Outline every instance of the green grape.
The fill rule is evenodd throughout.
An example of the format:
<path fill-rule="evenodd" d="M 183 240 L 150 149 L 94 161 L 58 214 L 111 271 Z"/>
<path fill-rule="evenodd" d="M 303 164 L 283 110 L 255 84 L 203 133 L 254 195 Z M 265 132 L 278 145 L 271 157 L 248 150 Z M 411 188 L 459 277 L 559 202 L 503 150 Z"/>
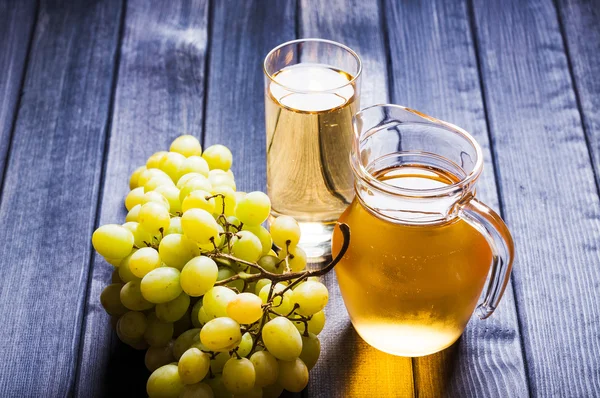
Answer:
<path fill-rule="evenodd" d="M 209 173 L 209 167 L 206 161 L 200 156 L 190 156 L 184 161 L 179 170 L 182 176 L 191 173 L 197 173 L 208 177 Z"/>
<path fill-rule="evenodd" d="M 238 295 L 232 290 L 223 286 L 214 286 L 213 288 L 207 291 L 203 298 L 203 306 L 206 312 L 209 316 L 222 317 L 227 317 L 227 305 Z"/>
<path fill-rule="evenodd" d="M 139 213 L 141 209 L 141 205 L 135 205 L 127 214 L 125 220 L 127 222 L 138 222 L 139 218 Z"/>
<path fill-rule="evenodd" d="M 227 223 L 231 225 L 230 227 L 230 231 L 233 232 L 238 230 L 242 227 L 241 222 L 237 217 L 233 216 L 227 216 L 226 219 Z M 224 226 L 223 227 L 225 226 L 224 223 L 220 225 Z M 222 221 L 219 222 L 222 223 Z"/>
<path fill-rule="evenodd" d="M 263 314 L 262 306 L 263 302 L 257 295 L 248 292 L 238 294 L 227 306 L 227 315 L 240 324 L 251 324 L 259 320 Z"/>
<path fill-rule="evenodd" d="M 146 231 L 136 222 L 127 222 L 122 226 L 131 231 L 134 236 L 134 245 L 140 248 L 146 247 L 152 243 L 153 239 L 152 235 Z"/>
<path fill-rule="evenodd" d="M 304 363 L 307 367 L 309 371 L 314 367 L 317 362 L 320 355 L 320 342 L 318 338 L 315 334 L 309 333 L 309 336 L 302 336 L 302 351 L 299 357 Z"/>
<path fill-rule="evenodd" d="M 268 279 L 261 279 L 256 283 L 255 290 L 256 294 L 258 295 L 263 288 L 263 287 L 271 284 L 271 281 Z"/>
<path fill-rule="evenodd" d="M 95 250 L 102 256 L 106 258 L 116 259 L 126 257 L 133 250 L 134 239 L 133 235 L 128 229 L 116 224 L 107 224 L 109 225 L 104 225 L 95 230 L 92 237 L 92 243 Z"/>
<path fill-rule="evenodd" d="M 166 151 L 160 151 L 155 153 L 149 157 L 146 163 L 146 168 L 149 169 L 158 169 L 160 162 L 164 156 L 168 154 L 168 152 Z"/>
<path fill-rule="evenodd" d="M 139 187 L 131 190 L 127 195 L 125 199 L 125 206 L 128 211 L 130 211 L 135 205 L 142 204 L 144 200 L 144 189 L 143 187 Z"/>
<path fill-rule="evenodd" d="M 193 326 L 191 322 L 190 316 L 190 312 L 189 307 L 188 309 L 184 315 L 180 319 L 175 322 L 174 323 L 174 336 L 178 336 L 182 334 L 184 332 L 188 330 Z M 199 335 L 198 338 L 199 340 Z"/>
<path fill-rule="evenodd" d="M 301 359 L 297 358 L 296 359 L 289 361 L 282 360 L 278 361 L 279 367 L 278 384 L 288 391 L 293 392 L 301 392 L 308 384 L 309 374 L 306 366 Z"/>
<path fill-rule="evenodd" d="M 124 284 L 120 277 L 118 273 L 118 268 L 115 268 L 112 273 L 111 278 L 111 283 L 113 284 L 117 283 L 118 284 Z"/>
<path fill-rule="evenodd" d="M 146 390 L 149 397 L 152 398 L 178 398 L 181 393 L 183 392 L 184 386 L 180 378 L 177 365 L 171 364 L 167 364 L 155 370 L 150 376 L 147 382 Z"/>
<path fill-rule="evenodd" d="M 222 377 L 222 381 L 226 389 L 232 393 L 237 394 L 242 394 L 248 392 L 254 387 L 255 381 L 255 372 L 253 364 L 248 359 L 244 358 L 239 359 L 235 358 L 230 358 L 226 363 L 223 369 Z"/>
<path fill-rule="evenodd" d="M 222 379 L 222 375 L 218 374 L 213 378 L 207 379 L 207 383 L 211 388 L 214 393 L 214 396 L 220 398 L 234 398 L 233 394 L 228 391 L 223 384 Z"/>
<path fill-rule="evenodd" d="M 328 291 L 325 285 L 319 282 L 310 281 L 306 281 L 294 289 L 293 298 L 293 302 L 300 306 L 295 311 L 302 315 L 307 316 L 312 315 L 322 310 L 326 305 L 328 301 Z"/>
<path fill-rule="evenodd" d="M 281 316 L 273 319 L 265 324 L 262 331 L 262 338 L 266 348 L 273 356 L 284 361 L 291 361 L 295 359 L 300 355 L 302 348 L 302 341 L 300 333 L 294 326 L 292 322 L 286 318 Z"/>
<path fill-rule="evenodd" d="M 195 156 L 200 156 L 202 152 L 202 148 L 200 143 L 198 139 L 191 135 L 181 135 L 172 142 L 170 147 L 170 151 L 178 153 L 186 157 Z"/>
<path fill-rule="evenodd" d="M 190 260 L 182 269 L 180 279 L 181 286 L 185 292 L 191 296 L 197 297 L 203 295 L 212 288 L 217 280 L 218 272 L 218 268 L 215 262 L 210 258 L 203 256 L 199 256 Z"/>
<path fill-rule="evenodd" d="M 190 348 L 183 353 L 179 360 L 178 367 L 180 378 L 184 384 L 194 384 L 200 382 L 208 373 L 210 366 L 210 356 L 196 348 Z"/>
<path fill-rule="evenodd" d="M 172 345 L 170 342 L 166 346 L 154 347 L 149 347 L 145 355 L 145 360 L 144 360 L 146 368 L 151 372 L 155 371 L 157 369 L 162 366 L 166 365 L 174 361 L 172 350 Z"/>
<path fill-rule="evenodd" d="M 230 169 L 232 164 L 233 157 L 231 151 L 226 147 L 222 145 L 213 145 L 207 148 L 206 148 L 202 156 L 207 162 L 211 170 L 216 169 L 220 169 L 226 171 Z"/>
<path fill-rule="evenodd" d="M 280 385 L 275 383 L 267 386 L 263 387 L 263 398 L 279 398 L 281 394 L 282 394 L 284 389 Z"/>
<path fill-rule="evenodd" d="M 127 337 L 122 333 L 120 325 L 120 318 L 118 322 L 117 320 L 116 329 L 116 333 L 118 338 L 124 343 L 137 350 L 144 350 L 148 348 L 148 346 L 146 342 L 145 342 L 143 338 L 133 339 Z"/>
<path fill-rule="evenodd" d="M 164 235 L 166 236 L 172 234 L 183 234 L 183 230 L 181 226 L 181 217 L 176 216 L 178 217 L 173 217 L 171 218 L 169 227 L 165 230 Z"/>
<path fill-rule="evenodd" d="M 160 194 L 168 201 L 169 205 L 169 209 L 170 213 L 176 214 L 182 212 L 182 206 L 179 198 L 180 190 L 173 185 L 162 185 L 157 187 L 154 191 Z"/>
<path fill-rule="evenodd" d="M 155 168 L 153 169 L 148 169 L 141 174 L 140 175 L 138 181 L 138 186 L 144 187 L 148 184 L 150 180 L 156 178 L 166 182 L 166 181 L 170 179 L 168 175 L 161 170 Z M 149 192 L 146 188 L 144 192 Z"/>
<path fill-rule="evenodd" d="M 300 239 L 300 235 L 301 233 L 299 225 L 294 218 L 287 216 L 280 216 L 273 221 L 270 226 L 270 230 L 273 241 L 278 247 L 285 248 L 288 241 L 290 246 L 293 247 L 297 245 Z"/>
<path fill-rule="evenodd" d="M 153 234 L 168 228 L 170 220 L 169 212 L 167 208 L 155 202 L 149 202 L 142 205 L 142 206 L 139 212 L 138 222 L 145 230 Z"/>
<path fill-rule="evenodd" d="M 320 311 L 315 313 L 307 323 L 308 327 L 308 332 L 317 335 L 323 330 L 325 322 L 326 317 L 324 311 Z M 304 333 L 306 328 L 304 322 L 300 321 L 294 321 L 293 323 L 300 332 Z"/>
<path fill-rule="evenodd" d="M 215 398 L 214 394 L 211 388 L 208 384 L 204 383 L 195 383 L 197 384 L 186 385 L 183 390 L 179 398 Z"/>
<path fill-rule="evenodd" d="M 250 360 L 254 366 L 256 374 L 255 384 L 260 387 L 267 386 L 273 384 L 277 381 L 279 368 L 277 360 L 272 354 L 267 351 L 256 351 L 250 358 Z"/>
<path fill-rule="evenodd" d="M 145 275 L 141 282 L 141 291 L 145 299 L 153 303 L 165 303 L 174 299 L 180 295 L 182 291 L 180 284 L 180 272 L 178 269 L 170 267 L 161 267 L 151 271 Z"/>
<path fill-rule="evenodd" d="M 215 319 L 215 317 L 207 314 L 203 306 L 199 309 L 198 314 L 198 320 L 201 325 L 203 325 L 205 324 L 212 319 Z"/>
<path fill-rule="evenodd" d="M 147 203 L 155 203 L 163 206 L 168 210 L 170 210 L 170 206 L 169 202 L 166 197 L 165 197 L 160 193 L 156 191 L 145 192 L 143 201 L 141 204 L 143 205 Z"/>
<path fill-rule="evenodd" d="M 129 267 L 133 275 L 139 278 L 143 278 L 147 273 L 161 266 L 161 259 L 157 250 L 153 248 L 149 247 L 143 247 L 132 254 L 129 260 Z"/>
<path fill-rule="evenodd" d="M 263 268 L 268 271 L 277 274 L 282 274 L 285 269 L 285 262 L 282 262 L 278 257 L 270 255 L 265 255 L 260 258 L 257 263 Z"/>
<path fill-rule="evenodd" d="M 237 274 L 234 272 L 231 268 L 227 267 L 221 267 L 218 272 L 218 276 L 217 280 L 220 281 L 227 279 Z M 226 284 L 226 286 L 237 289 L 238 291 L 242 291 L 244 286 L 244 281 L 241 279 L 237 279 Z"/>
<path fill-rule="evenodd" d="M 231 188 L 234 192 L 237 189 L 236 184 L 233 178 L 225 172 L 221 170 L 211 170 L 208 177 L 213 187 L 219 187 L 223 186 Z"/>
<path fill-rule="evenodd" d="M 104 258 L 106 262 L 112 265 L 113 267 L 118 268 L 123 260 L 122 258 L 114 259 L 108 258 Z M 129 229 L 128 227 L 127 229 Z M 118 271 L 117 269 L 116 271 Z"/>
<path fill-rule="evenodd" d="M 252 335 L 248 332 L 247 332 L 242 335 L 242 338 L 237 348 L 237 354 L 241 357 L 247 357 L 250 353 L 252 349 L 254 342 Z"/>
<path fill-rule="evenodd" d="M 293 294 L 292 290 L 286 290 L 282 297 L 276 297 L 272 300 L 273 306 L 273 310 L 282 315 L 286 315 L 292 311 L 293 307 Z M 259 296 L 265 305 L 267 303 L 268 295 L 270 290 L 271 284 L 269 283 L 262 288 L 259 294 Z M 273 293 L 279 293 L 287 287 L 283 284 L 278 282 L 275 286 Z"/>
<path fill-rule="evenodd" d="M 215 197 L 215 210 L 214 214 L 218 215 L 223 213 L 223 205 L 224 207 L 224 213 L 226 216 L 230 216 L 234 215 L 235 211 L 236 203 L 235 191 L 231 187 L 227 186 L 218 186 L 211 189 L 210 192 L 214 195 L 220 194 L 224 196 L 224 199 L 220 196 Z"/>
<path fill-rule="evenodd" d="M 120 295 L 121 290 L 124 285 L 120 283 L 114 283 L 105 287 L 102 292 L 100 296 L 100 300 L 101 304 L 105 310 L 109 315 L 116 316 L 120 316 L 124 314 L 129 311 L 121 302 Z"/>
<path fill-rule="evenodd" d="M 235 195 L 236 199 L 236 203 L 242 200 L 247 194 L 247 192 L 241 191 L 237 191 L 236 189 Z"/>
<path fill-rule="evenodd" d="M 138 249 L 133 249 L 132 253 L 123 259 L 122 259 L 118 269 L 119 271 L 119 276 L 121 280 L 125 283 L 136 280 L 140 281 L 139 280 L 139 278 L 134 275 L 131 271 L 129 264 L 131 257 L 137 250 Z"/>
<path fill-rule="evenodd" d="M 178 297 L 170 301 L 165 303 L 161 303 L 156 305 L 156 314 L 159 319 L 164 322 L 174 322 L 182 318 L 186 313 L 189 307 L 190 303 L 190 299 L 188 295 L 182 292 Z"/>
<path fill-rule="evenodd" d="M 159 168 L 163 171 L 170 177 L 172 181 L 177 181 L 180 176 L 180 169 L 184 162 L 186 157 L 176 152 L 168 152 L 160 161 Z"/>
<path fill-rule="evenodd" d="M 211 360 L 211 363 L 210 368 L 213 374 L 214 373 L 221 373 L 226 362 L 230 359 L 230 355 L 226 352 L 222 352 L 217 354 L 215 358 Z"/>
<path fill-rule="evenodd" d="M 163 322 L 159 319 L 155 313 L 150 313 L 147 317 L 147 322 L 148 322 L 146 330 L 144 334 L 144 338 L 148 344 L 152 347 L 159 347 L 166 346 L 172 339 L 174 330 L 173 323 Z"/>
<path fill-rule="evenodd" d="M 162 186 L 168 186 L 175 187 L 175 185 L 171 179 L 170 177 L 156 176 L 157 177 L 152 177 L 143 187 L 145 192 L 148 193 L 154 191 L 158 191 L 158 188 Z"/>
<path fill-rule="evenodd" d="M 202 344 L 212 351 L 228 351 L 236 347 L 240 342 L 241 338 L 240 325 L 232 319 L 227 317 L 221 317 L 210 321 L 204 325 L 200 332 L 200 337 Z"/>
<path fill-rule="evenodd" d="M 118 323 L 118 327 L 122 335 L 128 339 L 137 340 L 143 337 L 147 327 L 147 323 L 146 316 L 141 312 L 133 311 L 129 311 L 120 317 Z"/>
<path fill-rule="evenodd" d="M 198 338 L 201 329 L 189 329 L 181 334 L 174 342 L 173 347 L 173 354 L 177 362 L 183 354 L 194 342 L 194 340 Z"/>
<path fill-rule="evenodd" d="M 207 174 L 206 176 L 201 173 L 193 172 L 188 172 L 190 173 L 183 174 L 178 180 L 176 184 L 176 187 L 181 190 L 185 184 L 186 183 L 193 178 L 198 177 L 203 177 L 207 178 L 208 176 Z"/>
<path fill-rule="evenodd" d="M 289 250 L 288 264 L 292 272 L 299 272 L 305 269 L 307 264 L 307 258 L 306 254 L 303 249 L 298 246 L 290 247 Z M 278 258 L 281 260 L 285 260 L 286 255 L 286 250 L 285 248 L 280 251 Z"/>
<path fill-rule="evenodd" d="M 236 234 L 232 240 L 232 254 L 238 258 L 250 262 L 256 262 L 262 254 L 262 246 L 260 240 L 251 232 L 242 230 Z"/>
<path fill-rule="evenodd" d="M 124 306 L 129 309 L 135 311 L 144 311 L 149 309 L 155 306 L 150 302 L 145 299 L 140 288 L 140 280 L 133 280 L 126 283 L 122 288 L 120 292 L 120 299 Z"/>
<path fill-rule="evenodd" d="M 140 166 L 132 173 L 130 178 L 129 185 L 130 190 L 132 190 L 138 187 L 139 187 L 138 181 L 141 174 L 146 170 L 146 166 Z"/>
<path fill-rule="evenodd" d="M 182 206 L 182 211 L 185 212 L 190 209 L 196 208 L 204 210 L 212 214 L 215 210 L 215 198 L 205 199 L 212 196 L 209 192 L 202 190 L 196 190 L 191 192 L 183 199 Z"/>
<path fill-rule="evenodd" d="M 201 209 L 190 209 L 183 214 L 182 219 L 182 227 L 185 235 L 192 240 L 200 244 L 207 244 L 212 241 L 217 242 L 219 241 L 219 226 L 211 214 Z"/>
<path fill-rule="evenodd" d="M 212 185 L 207 178 L 200 174 L 188 180 L 180 187 L 180 200 L 182 204 L 185 199 L 190 193 L 194 191 L 201 190 L 207 192 L 211 192 L 212 188 Z"/>
<path fill-rule="evenodd" d="M 262 249 L 261 253 L 263 256 L 268 254 L 272 247 L 272 239 L 270 234 L 267 229 L 260 225 L 252 226 L 244 224 L 242 229 L 253 233 L 257 237 L 258 237 L 261 243 Z M 239 209 L 239 204 L 238 207 Z"/>
<path fill-rule="evenodd" d="M 199 328 L 203 325 L 202 324 L 199 319 L 199 313 L 200 309 L 202 306 L 202 298 L 200 298 L 193 306 L 191 312 L 190 317 L 192 324 L 195 328 Z"/>
<path fill-rule="evenodd" d="M 200 254 L 200 252 L 196 244 L 185 236 L 180 234 L 175 233 L 164 236 L 159 245 L 158 252 L 163 263 L 170 267 L 176 268 L 181 270 L 186 263 L 196 256 Z"/>
<path fill-rule="evenodd" d="M 237 204 L 236 211 L 236 215 L 244 224 L 257 226 L 263 223 L 269 216 L 271 208 L 271 203 L 269 198 L 265 193 L 258 191 L 251 192 L 244 196 Z"/>

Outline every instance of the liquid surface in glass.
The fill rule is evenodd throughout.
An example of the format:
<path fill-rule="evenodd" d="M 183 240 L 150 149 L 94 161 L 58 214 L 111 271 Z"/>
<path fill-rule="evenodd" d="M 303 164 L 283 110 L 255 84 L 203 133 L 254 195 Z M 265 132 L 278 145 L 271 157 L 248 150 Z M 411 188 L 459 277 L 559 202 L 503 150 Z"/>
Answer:
<path fill-rule="evenodd" d="M 333 224 L 351 201 L 354 195 L 352 174 L 349 159 L 353 136 L 352 118 L 358 107 L 355 87 L 350 83 L 352 76 L 342 71 L 326 65 L 302 63 L 281 70 L 272 77 L 280 84 L 269 82 L 266 93 L 267 167 L 267 190 L 272 203 L 273 216 L 286 215 L 294 216 L 301 224 L 303 240 L 302 246 L 311 258 L 325 253 L 310 253 L 310 247 L 324 243 L 329 250 Z M 285 88 L 304 91 L 299 93 Z"/>
<path fill-rule="evenodd" d="M 400 356 L 423 356 L 439 351 L 449 346 L 459 338 L 475 307 L 488 273 L 492 258 L 492 252 L 484 236 L 468 223 L 458 218 L 442 224 L 420 225 L 408 225 L 384 220 L 365 208 L 357 197 L 339 219 L 351 227 L 351 244 L 343 259 L 335 268 L 342 295 L 355 329 L 364 340 L 381 351 Z M 404 165 L 380 171 L 375 177 L 388 184 L 409 189 L 432 189 L 455 183 L 458 178 L 443 171 L 421 166 Z M 333 254 L 339 252 L 341 245 L 341 234 L 336 230 L 333 237 Z"/>

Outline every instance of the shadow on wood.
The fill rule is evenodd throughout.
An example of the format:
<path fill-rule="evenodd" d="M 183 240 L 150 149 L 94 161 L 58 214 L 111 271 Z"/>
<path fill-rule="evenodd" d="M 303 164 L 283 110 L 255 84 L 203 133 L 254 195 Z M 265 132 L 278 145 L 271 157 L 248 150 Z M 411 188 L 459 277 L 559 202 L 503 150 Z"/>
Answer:
<path fill-rule="evenodd" d="M 456 363 L 458 358 L 458 348 L 461 338 L 453 345 L 438 353 L 423 357 L 413 358 L 413 363 L 414 385 L 416 393 L 415 395 L 421 397 L 439 397 L 448 396 L 449 386 L 453 377 Z"/>

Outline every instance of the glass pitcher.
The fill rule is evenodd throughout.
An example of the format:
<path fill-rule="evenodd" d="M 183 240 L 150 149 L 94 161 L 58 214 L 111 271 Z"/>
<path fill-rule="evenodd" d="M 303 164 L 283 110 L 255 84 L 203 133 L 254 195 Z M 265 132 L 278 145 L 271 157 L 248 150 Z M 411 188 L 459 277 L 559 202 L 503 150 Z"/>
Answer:
<path fill-rule="evenodd" d="M 482 303 L 477 306 L 478 317 L 484 319 L 491 315 L 500 301 L 510 276 L 514 249 L 512 238 L 505 224 L 495 212 L 475 198 L 475 185 L 483 166 L 481 148 L 470 134 L 458 127 L 407 108 L 395 105 L 378 105 L 361 110 L 353 120 L 356 134 L 351 160 L 355 181 L 356 198 L 339 219 L 350 226 L 352 236 L 348 250 L 335 269 L 343 299 L 355 329 L 366 342 L 378 349 L 394 355 L 413 357 L 435 353 L 451 345 L 460 337 L 476 306 L 488 275 L 489 281 Z M 333 240 L 333 254 L 338 253 L 343 242 L 337 228 Z"/>

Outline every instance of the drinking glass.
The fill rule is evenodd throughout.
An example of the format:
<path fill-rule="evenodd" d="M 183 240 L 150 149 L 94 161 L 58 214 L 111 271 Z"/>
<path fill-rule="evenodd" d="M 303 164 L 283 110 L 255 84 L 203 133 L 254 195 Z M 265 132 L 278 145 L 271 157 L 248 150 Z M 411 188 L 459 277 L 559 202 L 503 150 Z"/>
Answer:
<path fill-rule="evenodd" d="M 359 56 L 348 47 L 332 41 L 317 39 L 303 39 L 285 43 L 270 51 L 264 60 L 267 161 L 267 188 L 272 204 L 272 216 L 288 215 L 294 217 L 299 222 L 302 232 L 301 246 L 312 261 L 318 261 L 331 255 L 331 237 L 334 223 L 351 202 L 354 195 L 352 172 L 348 155 L 351 149 L 354 135 L 351 119 L 359 108 L 360 77 L 362 65 Z"/>

